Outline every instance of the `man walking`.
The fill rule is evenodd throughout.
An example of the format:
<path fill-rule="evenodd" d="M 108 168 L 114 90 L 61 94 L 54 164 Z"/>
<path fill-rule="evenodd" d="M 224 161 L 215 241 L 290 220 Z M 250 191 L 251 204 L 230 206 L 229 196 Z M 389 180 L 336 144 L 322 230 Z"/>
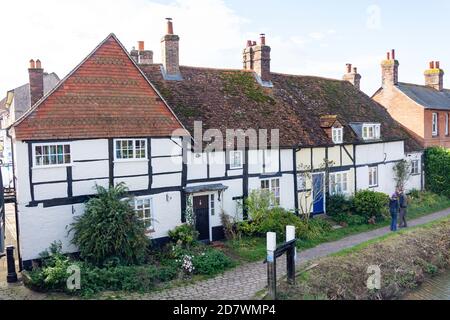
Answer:
<path fill-rule="evenodd" d="M 400 205 L 399 212 L 399 227 L 401 228 L 405 228 L 407 227 L 407 223 L 406 219 L 408 203 L 407 197 L 405 194 L 403 189 L 400 189 L 399 192 L 399 207 Z"/>

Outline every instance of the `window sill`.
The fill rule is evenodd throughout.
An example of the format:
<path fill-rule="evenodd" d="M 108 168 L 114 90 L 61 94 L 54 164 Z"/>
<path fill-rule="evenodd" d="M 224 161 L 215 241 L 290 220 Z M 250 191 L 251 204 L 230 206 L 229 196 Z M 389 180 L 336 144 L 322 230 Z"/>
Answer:
<path fill-rule="evenodd" d="M 40 166 L 33 166 L 32 169 L 33 170 L 47 169 L 64 168 L 71 167 L 74 165 L 72 164 L 64 164 L 62 165 L 56 165 Z"/>
<path fill-rule="evenodd" d="M 239 170 L 243 170 L 243 167 L 233 167 L 235 168 L 231 167 L 228 169 L 231 171 L 235 170 L 233 171 Z"/>
<path fill-rule="evenodd" d="M 150 229 L 144 232 L 146 233 L 144 234 L 149 235 L 155 233 L 155 230 L 154 229 Z"/>
<path fill-rule="evenodd" d="M 112 162 L 117 163 L 134 163 L 145 162 L 149 162 L 149 160 L 147 159 L 117 159 Z"/>

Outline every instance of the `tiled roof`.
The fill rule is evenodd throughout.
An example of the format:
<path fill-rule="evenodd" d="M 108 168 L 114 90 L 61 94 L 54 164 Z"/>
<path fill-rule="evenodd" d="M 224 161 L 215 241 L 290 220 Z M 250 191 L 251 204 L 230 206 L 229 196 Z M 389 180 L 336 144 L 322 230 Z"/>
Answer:
<path fill-rule="evenodd" d="M 16 139 L 23 140 L 67 139 L 88 138 L 165 136 L 171 136 L 174 130 L 183 128 L 179 121 L 131 59 L 126 51 L 115 35 L 111 34 L 78 66 L 53 90 L 41 100 L 14 124 Z"/>
<path fill-rule="evenodd" d="M 450 110 L 450 90 L 446 89 L 439 91 L 435 89 L 425 86 L 413 84 L 403 83 L 399 83 L 397 87 L 400 90 L 410 98 L 420 105 L 426 108 L 433 109 L 446 110 Z"/>
<path fill-rule="evenodd" d="M 165 81 L 162 77 L 160 64 L 141 66 L 148 78 L 156 87 L 188 130 L 193 134 L 194 121 L 203 121 L 203 129 L 220 129 L 225 136 L 225 129 L 280 129 L 280 143 L 282 147 L 331 145 L 332 141 L 321 126 L 321 116 L 336 115 L 336 119 L 344 126 L 345 143 L 361 143 L 348 124 L 354 122 L 381 122 L 383 141 L 392 141 L 406 139 L 406 150 L 419 150 L 420 146 L 388 113 L 383 107 L 348 82 L 315 77 L 287 75 L 272 73 L 273 88 L 264 88 L 259 86 L 252 73 L 240 70 L 228 70 L 187 67 L 180 67 L 184 81 Z"/>

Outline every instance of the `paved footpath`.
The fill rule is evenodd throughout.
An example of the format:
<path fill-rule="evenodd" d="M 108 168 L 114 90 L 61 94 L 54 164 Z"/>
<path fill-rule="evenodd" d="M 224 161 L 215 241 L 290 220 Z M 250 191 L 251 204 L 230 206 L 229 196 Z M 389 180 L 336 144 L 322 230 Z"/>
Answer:
<path fill-rule="evenodd" d="M 267 276 L 266 265 L 261 262 L 255 262 L 242 265 L 236 268 L 214 278 L 198 282 L 187 286 L 174 288 L 151 294 L 127 294 L 119 298 L 151 300 L 250 300 L 255 298 L 255 294 L 262 290 L 266 287 Z M 329 255 L 390 233 L 387 227 L 355 235 L 333 242 L 322 244 L 314 248 L 299 252 L 298 256 L 297 267 L 311 260 Z M 22 286 L 20 290 L 16 287 L 12 288 L 1 284 L 4 279 L 0 279 L 0 299 L 22 299 L 26 298 L 37 299 L 46 299 L 43 295 L 33 294 Z M 424 224 L 445 217 L 450 216 L 450 209 L 442 211 L 416 219 L 409 222 L 410 227 Z M 285 259 L 280 259 L 277 265 L 280 277 L 285 275 Z"/>

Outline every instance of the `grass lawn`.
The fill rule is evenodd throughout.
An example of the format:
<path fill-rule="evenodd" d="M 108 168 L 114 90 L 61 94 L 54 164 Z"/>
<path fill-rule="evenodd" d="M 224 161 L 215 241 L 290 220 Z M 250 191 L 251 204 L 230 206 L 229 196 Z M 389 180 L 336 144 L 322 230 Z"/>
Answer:
<path fill-rule="evenodd" d="M 239 261 L 244 262 L 253 262 L 263 260 L 266 256 L 266 238 L 243 238 L 240 240 L 234 240 L 226 242 L 227 253 Z M 371 225 L 370 224 L 350 226 L 344 228 L 333 230 L 315 239 L 298 241 L 297 246 L 300 251 L 314 247 L 323 243 L 336 241 L 352 235 L 369 231 L 390 225 L 389 219 L 379 223 Z M 418 199 L 413 200 L 408 209 L 408 213 L 407 218 L 410 220 L 434 213 L 445 209 L 450 208 L 450 199 L 443 196 L 431 195 L 426 193 Z"/>

